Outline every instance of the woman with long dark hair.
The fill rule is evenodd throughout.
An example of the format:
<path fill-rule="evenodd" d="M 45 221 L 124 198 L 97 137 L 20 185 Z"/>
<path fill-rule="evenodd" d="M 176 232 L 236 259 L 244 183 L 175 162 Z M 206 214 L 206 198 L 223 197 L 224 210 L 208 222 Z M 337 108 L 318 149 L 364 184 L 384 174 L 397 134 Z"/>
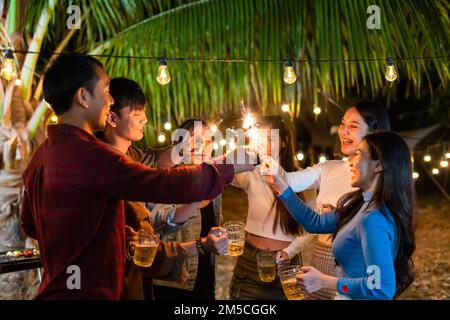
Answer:
<path fill-rule="evenodd" d="M 415 248 L 414 236 L 415 198 L 410 151 L 403 139 L 396 134 L 389 132 L 378 132 L 367 135 L 359 145 L 350 162 L 351 186 L 358 189 L 340 198 L 336 210 L 324 215 L 320 215 L 309 208 L 299 199 L 278 173 L 267 178 L 295 220 L 310 233 L 335 233 L 332 249 L 336 259 L 342 268 L 342 277 L 336 277 L 323 274 L 313 267 L 303 267 L 297 278 L 309 293 L 324 288 L 333 289 L 353 299 L 392 299 L 404 291 L 413 282 L 413 263 L 411 258 Z"/>
<path fill-rule="evenodd" d="M 293 240 L 297 238 L 295 246 L 299 247 L 299 242 L 305 244 L 311 239 L 311 235 L 304 235 L 303 231 L 287 211 L 283 204 L 276 196 L 271 188 L 259 173 L 258 165 L 254 171 L 236 175 L 231 185 L 244 189 L 247 193 L 249 207 L 245 229 L 247 236 L 243 255 L 239 255 L 234 271 L 230 291 L 230 298 L 243 300 L 254 299 L 264 300 L 273 299 L 286 299 L 278 277 L 272 282 L 264 282 L 259 278 L 257 266 L 257 253 L 264 251 L 271 251 L 275 253 L 290 246 Z M 288 127 L 279 116 L 267 116 L 257 119 L 261 139 L 267 147 L 262 152 L 278 158 L 282 168 L 287 171 L 297 170 L 292 136 Z M 300 264 L 301 260 L 298 254 L 292 257 L 292 263 Z M 276 146 L 278 141 L 279 149 L 270 146 Z"/>
<path fill-rule="evenodd" d="M 296 192 L 312 189 L 319 190 L 316 202 L 316 208 L 321 208 L 330 205 L 336 208 L 338 199 L 345 194 L 355 190 L 350 184 L 349 160 L 329 160 L 324 163 L 320 163 L 300 171 L 286 173 L 286 180 L 290 187 Z M 386 110 L 379 103 L 369 100 L 360 100 L 351 104 L 343 116 L 338 130 L 338 134 L 340 142 L 340 154 L 348 157 L 352 157 L 356 151 L 357 147 L 365 136 L 369 133 L 379 131 L 390 131 L 390 123 Z M 318 269 L 323 273 L 333 276 L 339 276 L 341 271 L 339 266 L 335 264 L 335 259 L 331 251 L 332 235 L 324 234 L 319 234 L 315 243 L 311 265 Z M 307 299 L 320 300 L 327 300 L 334 299 L 336 295 L 336 291 L 327 289 L 323 289 L 307 295 Z M 290 258 L 291 253 L 284 250 L 280 252 L 280 258 L 286 260 Z"/>

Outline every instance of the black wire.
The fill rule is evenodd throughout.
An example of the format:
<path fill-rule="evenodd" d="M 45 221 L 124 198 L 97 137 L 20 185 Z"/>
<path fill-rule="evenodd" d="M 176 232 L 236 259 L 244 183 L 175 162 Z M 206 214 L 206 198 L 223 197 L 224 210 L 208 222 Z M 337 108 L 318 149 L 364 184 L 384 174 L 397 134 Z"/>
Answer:
<path fill-rule="evenodd" d="M 182 57 L 165 57 L 163 58 L 169 61 L 184 61 L 207 62 L 241 63 L 252 62 L 257 62 L 270 63 L 275 62 L 280 63 L 284 63 L 287 59 L 255 59 L 233 58 L 204 58 Z M 304 59 L 290 60 L 299 63 L 307 63 L 348 62 L 371 61 L 386 61 L 386 58 L 362 58 L 356 59 Z M 158 61 L 164 57 L 158 56 L 140 56 L 122 55 L 100 54 L 88 54 L 89 56 L 103 58 L 135 59 L 138 60 L 156 60 Z M 444 59 L 449 59 L 449 56 L 440 55 L 442 56 L 418 57 L 398 57 L 393 59 L 398 61 L 413 60 L 421 60 Z M 40 51 L 34 51 L 12 50 L 14 53 L 33 54 L 40 54 Z M 58 55 L 64 52 L 56 52 L 51 55 Z M 2 49 L 0 50 L 4 52 L 9 49 Z"/>

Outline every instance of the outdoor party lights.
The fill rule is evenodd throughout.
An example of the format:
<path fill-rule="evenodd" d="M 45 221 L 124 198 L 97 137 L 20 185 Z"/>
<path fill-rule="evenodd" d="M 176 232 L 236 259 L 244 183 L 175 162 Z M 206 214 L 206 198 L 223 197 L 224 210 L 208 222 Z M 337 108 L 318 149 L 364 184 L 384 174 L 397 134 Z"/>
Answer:
<path fill-rule="evenodd" d="M 285 62 L 284 77 L 284 82 L 288 84 L 294 84 L 297 78 L 293 65 L 288 55 L 287 58 Z"/>
<path fill-rule="evenodd" d="M 166 141 L 166 138 L 164 134 L 160 134 L 157 139 L 158 139 L 158 142 L 163 143 Z"/>
<path fill-rule="evenodd" d="M 326 156 L 323 155 L 319 157 L 319 162 L 322 163 L 326 162 L 327 159 Z"/>
<path fill-rule="evenodd" d="M 313 109 L 313 113 L 316 115 L 319 115 L 321 113 L 321 109 L 318 105 L 314 105 Z"/>
<path fill-rule="evenodd" d="M 444 160 L 440 161 L 440 166 L 444 168 L 447 168 L 448 166 L 448 161 L 447 160 Z"/>
<path fill-rule="evenodd" d="M 10 81 L 13 79 L 17 78 L 17 69 L 13 54 L 13 52 L 10 47 L 5 50 L 5 53 L 1 69 L 0 76 L 4 78 L 5 80 Z"/>
<path fill-rule="evenodd" d="M 166 122 L 164 125 L 164 129 L 168 131 L 171 130 L 172 126 L 170 122 Z"/>
<path fill-rule="evenodd" d="M 227 143 L 228 142 L 224 139 L 221 139 L 219 143 L 221 146 L 225 146 Z"/>
<path fill-rule="evenodd" d="M 214 150 L 218 150 L 219 148 L 219 144 L 215 142 L 213 144 L 213 148 Z"/>
<path fill-rule="evenodd" d="M 448 151 L 445 155 L 445 158 L 448 159 L 450 158 L 450 154 Z"/>
<path fill-rule="evenodd" d="M 396 70 L 393 58 L 391 58 L 391 57 L 387 59 L 387 65 L 385 77 L 386 80 L 391 82 L 396 80 L 398 75 Z"/>
<path fill-rule="evenodd" d="M 59 118 L 55 115 L 52 115 L 50 119 L 52 123 L 57 123 L 58 119 Z"/>
<path fill-rule="evenodd" d="M 300 161 L 302 161 L 304 158 L 304 154 L 302 152 L 298 152 L 300 153 L 297 153 L 296 158 Z"/>
<path fill-rule="evenodd" d="M 171 81 L 171 77 L 167 66 L 166 60 L 165 58 L 161 58 L 160 61 L 157 75 L 156 79 L 159 84 L 163 85 L 167 85 Z"/>
<path fill-rule="evenodd" d="M 289 106 L 288 104 L 284 104 L 281 106 L 281 110 L 284 112 L 289 112 L 290 110 Z"/>
<path fill-rule="evenodd" d="M 22 81 L 20 78 L 17 78 L 15 81 L 15 86 L 21 86 L 23 82 Z"/>
<path fill-rule="evenodd" d="M 417 172 L 413 172 L 412 176 L 414 180 L 415 179 L 418 179 L 419 177 L 419 173 Z"/>
<path fill-rule="evenodd" d="M 432 174 L 436 175 L 439 174 L 439 169 L 435 168 L 432 169 Z"/>
<path fill-rule="evenodd" d="M 423 159 L 424 159 L 425 162 L 430 162 L 431 160 L 431 156 L 429 155 L 425 155 Z"/>

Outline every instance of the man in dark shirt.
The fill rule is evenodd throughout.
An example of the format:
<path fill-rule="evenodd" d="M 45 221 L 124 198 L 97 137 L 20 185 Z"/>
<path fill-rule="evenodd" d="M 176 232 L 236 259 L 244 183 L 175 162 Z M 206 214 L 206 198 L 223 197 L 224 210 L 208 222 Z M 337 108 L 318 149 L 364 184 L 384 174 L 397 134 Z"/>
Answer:
<path fill-rule="evenodd" d="M 24 196 L 21 214 L 22 228 L 27 235 L 38 240 L 44 272 L 37 299 L 119 299 L 122 291 L 125 256 L 124 200 L 166 203 L 187 203 L 212 198 L 221 193 L 225 184 L 231 182 L 235 171 L 252 170 L 252 165 L 204 164 L 187 168 L 177 168 L 170 170 L 155 170 L 134 162 L 93 136 L 93 132 L 104 127 L 113 100 L 109 93 L 109 80 L 101 64 L 97 59 L 81 54 L 61 54 L 46 72 L 43 85 L 44 97 L 60 120 L 58 124 L 47 127 L 48 137 L 35 152 L 24 174 Z"/>

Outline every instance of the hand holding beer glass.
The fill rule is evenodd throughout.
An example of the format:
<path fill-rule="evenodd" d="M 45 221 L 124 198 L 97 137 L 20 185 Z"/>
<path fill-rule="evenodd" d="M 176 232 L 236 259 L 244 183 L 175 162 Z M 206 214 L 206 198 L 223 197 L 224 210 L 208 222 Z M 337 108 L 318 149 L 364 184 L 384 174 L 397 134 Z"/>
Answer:
<path fill-rule="evenodd" d="M 222 226 L 227 230 L 228 242 L 228 255 L 233 256 L 238 256 L 243 254 L 245 241 L 245 236 L 244 223 L 240 221 L 229 221 Z"/>
<path fill-rule="evenodd" d="M 137 266 L 144 267 L 149 267 L 152 265 L 157 249 L 159 242 L 159 234 L 151 234 L 144 229 L 140 229 L 138 233 L 138 237 L 137 242 L 132 242 L 127 250 L 127 258 L 133 261 Z"/>
<path fill-rule="evenodd" d="M 297 273 L 301 273 L 301 269 L 300 265 L 290 265 L 292 266 L 281 267 L 279 270 L 279 276 L 282 287 L 286 297 L 289 300 L 303 300 L 305 297 L 301 290 L 298 282 L 296 276 Z"/>

